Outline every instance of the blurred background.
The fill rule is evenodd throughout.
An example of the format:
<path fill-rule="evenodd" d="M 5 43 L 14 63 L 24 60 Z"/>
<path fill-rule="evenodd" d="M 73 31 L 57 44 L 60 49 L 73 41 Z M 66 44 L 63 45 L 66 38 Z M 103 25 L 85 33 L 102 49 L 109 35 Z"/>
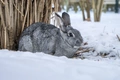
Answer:
<path fill-rule="evenodd" d="M 60 2 L 59 8 L 60 10 L 63 9 L 67 11 L 72 10 L 74 10 L 76 12 L 81 10 L 82 5 L 84 5 L 85 9 L 88 5 L 90 8 L 91 10 L 92 8 L 92 3 L 93 1 L 96 2 L 98 1 L 99 3 L 99 0 L 59 0 Z M 103 2 L 102 6 L 103 4 L 103 9 L 102 9 L 104 12 L 109 11 L 113 11 L 117 13 L 118 13 L 119 10 L 118 9 L 120 6 L 120 0 L 103 0 Z M 65 7 L 66 5 L 66 9 Z M 89 3 L 90 4 L 88 4 L 88 3 Z M 60 9 L 60 7 L 61 7 L 61 8 Z M 101 1 L 102 1 L 102 0 L 101 0 Z"/>
<path fill-rule="evenodd" d="M 59 4 L 61 5 L 58 6 L 58 10 L 59 12 L 63 10 L 67 12 L 72 11 L 76 12 L 74 13 L 81 12 L 82 12 L 83 17 L 83 21 L 84 20 L 90 21 L 91 20 L 90 17 L 90 12 L 94 12 L 94 21 L 100 21 L 101 12 L 108 13 L 106 12 L 110 12 L 119 13 L 120 5 L 120 0 L 59 0 Z M 85 15 L 86 13 L 86 17 Z M 56 11 L 57 13 L 57 10 Z"/>

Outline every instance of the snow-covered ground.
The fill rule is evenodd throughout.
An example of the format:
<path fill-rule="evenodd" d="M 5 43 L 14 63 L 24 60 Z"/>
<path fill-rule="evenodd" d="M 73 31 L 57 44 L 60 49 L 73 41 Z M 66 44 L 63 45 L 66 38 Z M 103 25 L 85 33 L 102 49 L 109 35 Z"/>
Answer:
<path fill-rule="evenodd" d="M 101 56 L 109 58 L 117 59 L 115 58 L 120 58 L 120 42 L 118 38 L 117 39 L 117 34 L 120 38 L 120 13 L 116 13 L 112 12 L 102 13 L 101 17 L 101 21 L 99 22 L 94 22 L 93 12 L 91 12 L 91 22 L 83 21 L 82 17 L 82 13 L 80 12 L 79 12 L 75 14 L 74 12 L 70 11 L 69 13 L 71 18 L 71 22 L 73 27 L 80 31 L 82 36 L 84 40 L 84 43 L 88 43 L 89 44 L 83 47 L 89 47 L 94 49 L 95 50 L 94 52 L 90 51 L 92 52 L 87 52 L 83 54 L 80 54 L 80 57 L 91 59 L 91 58 L 94 59 L 99 59 L 97 58 Z M 60 15 L 62 14 L 60 13 L 59 13 Z M 106 55 L 106 56 L 102 56 L 104 55 Z"/>
<path fill-rule="evenodd" d="M 65 57 L 57 57 L 49 55 L 47 55 L 43 53 L 37 53 L 35 54 L 27 52 L 15 52 L 3 50 L 1 50 L 0 53 L 0 80 L 120 80 L 120 60 L 106 60 L 98 61 L 90 60 L 84 59 L 86 60 L 76 59 L 69 59 Z"/>
<path fill-rule="evenodd" d="M 22 52 L 16 51 L 18 52 L 5 50 L 0 50 L 0 80 L 120 80 L 120 42 L 117 37 L 116 35 L 119 35 L 120 37 L 120 13 L 116 14 L 111 12 L 106 13 L 102 13 L 101 20 L 101 22 L 94 22 L 93 19 L 93 13 L 91 12 L 92 21 L 90 22 L 85 21 L 84 23 L 82 20 L 82 16 L 81 12 L 76 13 L 76 14 L 73 12 L 69 12 L 69 13 L 71 17 L 72 26 L 80 31 L 82 36 L 83 36 L 84 42 L 86 42 L 89 44 L 85 46 L 88 47 L 93 47 L 95 50 L 95 52 L 88 52 L 81 55 L 85 57 L 86 58 L 82 60 L 80 59 L 69 59 L 65 57 L 58 57 L 41 53 L 35 53 L 35 54 L 28 52 Z M 108 53 L 110 54 L 106 57 L 108 58 L 102 58 L 101 56 L 97 55 L 101 53 Z"/>

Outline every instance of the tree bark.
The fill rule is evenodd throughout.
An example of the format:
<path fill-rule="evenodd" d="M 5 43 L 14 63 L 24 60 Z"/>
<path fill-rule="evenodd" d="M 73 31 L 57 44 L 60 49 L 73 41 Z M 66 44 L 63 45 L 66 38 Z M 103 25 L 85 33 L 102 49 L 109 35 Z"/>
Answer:
<path fill-rule="evenodd" d="M 94 20 L 95 22 L 99 22 L 100 20 L 102 9 L 103 4 L 103 0 L 92 0 L 92 3 L 94 15 Z"/>

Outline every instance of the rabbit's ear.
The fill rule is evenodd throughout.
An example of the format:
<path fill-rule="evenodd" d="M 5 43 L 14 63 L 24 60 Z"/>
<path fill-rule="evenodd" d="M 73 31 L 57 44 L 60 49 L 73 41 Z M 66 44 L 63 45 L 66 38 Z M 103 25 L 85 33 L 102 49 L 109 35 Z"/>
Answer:
<path fill-rule="evenodd" d="M 55 16 L 57 16 L 59 20 L 60 24 L 59 27 L 60 25 L 60 29 L 62 32 L 66 32 L 66 27 L 68 26 L 65 26 L 64 19 L 56 13 L 55 12 Z"/>
<path fill-rule="evenodd" d="M 64 12 L 63 11 L 62 16 L 64 23 L 65 26 L 71 25 L 70 17 L 68 13 Z"/>

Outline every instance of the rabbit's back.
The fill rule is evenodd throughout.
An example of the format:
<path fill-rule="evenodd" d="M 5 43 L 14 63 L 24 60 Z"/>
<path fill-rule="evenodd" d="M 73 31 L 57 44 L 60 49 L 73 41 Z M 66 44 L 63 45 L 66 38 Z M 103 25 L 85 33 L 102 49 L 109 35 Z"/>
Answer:
<path fill-rule="evenodd" d="M 21 38 L 19 42 L 19 50 L 24 51 L 39 52 L 44 52 L 49 54 L 53 54 L 55 51 L 55 43 L 57 39 L 57 38 L 59 35 L 59 29 L 54 26 L 54 25 L 42 23 L 40 22 L 36 23 L 35 23 L 30 26 L 24 30 L 21 36 Z"/>
<path fill-rule="evenodd" d="M 42 31 L 43 30 L 44 31 L 48 29 L 48 30 L 52 29 L 50 30 L 54 29 L 53 30 L 57 28 L 55 26 L 50 24 L 46 24 L 42 22 L 37 22 L 33 24 L 32 24 L 28 27 L 25 29 L 24 30 L 21 35 L 21 37 L 26 35 L 30 35 L 38 28 Z"/>

